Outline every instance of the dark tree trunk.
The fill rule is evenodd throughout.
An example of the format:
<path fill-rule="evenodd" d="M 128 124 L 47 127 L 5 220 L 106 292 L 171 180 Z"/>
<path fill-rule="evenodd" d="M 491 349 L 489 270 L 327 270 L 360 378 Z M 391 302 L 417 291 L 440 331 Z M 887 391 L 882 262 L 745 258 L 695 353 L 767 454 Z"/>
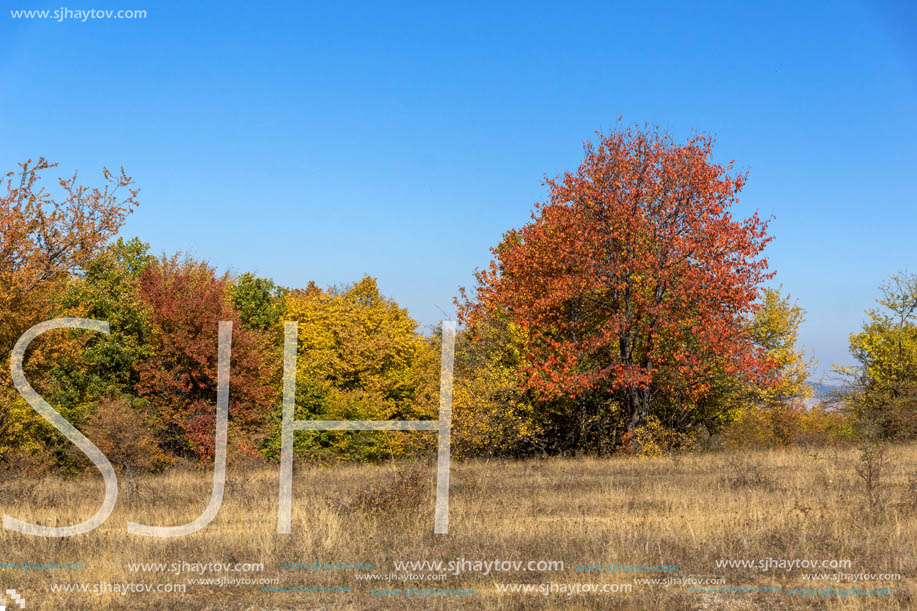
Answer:
<path fill-rule="evenodd" d="M 624 401 L 625 408 L 628 415 L 626 438 L 629 451 L 635 454 L 640 452 L 640 445 L 635 435 L 635 431 L 646 424 L 650 410 L 650 388 L 633 388 L 627 390 L 625 394 Z"/>

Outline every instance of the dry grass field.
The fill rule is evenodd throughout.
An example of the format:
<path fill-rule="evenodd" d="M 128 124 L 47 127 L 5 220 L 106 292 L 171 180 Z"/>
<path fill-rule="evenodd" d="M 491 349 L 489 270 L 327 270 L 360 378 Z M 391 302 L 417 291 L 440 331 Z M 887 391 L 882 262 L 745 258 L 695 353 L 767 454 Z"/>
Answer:
<path fill-rule="evenodd" d="M 156 525 L 180 524 L 198 517 L 209 499 L 211 472 L 185 470 L 141 478 L 128 499 L 124 480 L 117 508 L 103 526 L 85 535 L 61 539 L 31 537 L 0 530 L 0 563 L 84 563 L 81 569 L 26 570 L 11 568 L 0 571 L 1 590 L 14 589 L 25 597 L 29 609 L 505 609 L 917 609 L 917 444 L 889 448 L 890 470 L 880 475 L 873 503 L 856 468 L 861 453 L 855 448 L 706 454 L 654 459 L 596 458 L 474 462 L 452 465 L 450 534 L 433 536 L 433 466 L 408 464 L 322 468 L 295 466 L 293 534 L 276 535 L 278 468 L 270 466 L 244 469 L 230 464 L 225 500 L 215 520 L 201 532 L 173 539 L 152 539 L 127 534 L 126 520 Z M 79 480 L 7 478 L 0 486 L 0 509 L 13 517 L 48 525 L 74 524 L 93 515 L 102 496 L 101 477 Z M 372 582 L 356 578 L 358 573 L 395 574 L 394 561 L 456 560 L 563 560 L 564 570 L 467 572 L 438 581 Z M 186 584 L 186 593 L 52 593 L 51 584 L 109 583 Z M 631 592 L 577 594 L 500 592 L 499 584 L 632 584 Z M 128 563 L 183 563 L 263 563 L 263 572 L 130 571 Z M 843 569 L 717 568 L 717 560 L 767 560 L 851 560 Z M 696 592 L 687 585 L 634 583 L 635 578 L 721 579 L 729 587 L 780 586 L 781 592 Z M 189 585 L 188 579 L 221 577 L 277 580 L 278 586 L 352 587 L 350 592 L 264 592 L 261 584 Z M 372 594 L 374 589 L 410 587 L 475 590 L 473 595 L 396 596 Z M 574 565 L 678 565 L 678 572 L 581 572 Z M 854 582 L 803 579 L 807 573 L 900 574 L 901 580 Z M 790 588 L 890 589 L 891 595 L 789 594 Z M 372 570 L 282 569 L 281 563 L 372 563 Z"/>

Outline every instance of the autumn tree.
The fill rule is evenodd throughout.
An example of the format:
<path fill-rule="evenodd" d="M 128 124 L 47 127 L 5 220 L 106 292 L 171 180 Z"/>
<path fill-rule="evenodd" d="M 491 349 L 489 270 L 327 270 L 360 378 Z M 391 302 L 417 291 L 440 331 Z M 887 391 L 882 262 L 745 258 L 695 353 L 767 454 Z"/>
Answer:
<path fill-rule="evenodd" d="M 849 339 L 850 351 L 857 364 L 849 367 L 839 366 L 834 369 L 848 378 L 850 392 L 846 401 L 863 426 L 876 429 L 871 433 L 901 439 L 917 438 L 917 274 L 894 274 L 880 287 L 882 295 L 878 300 L 878 307 L 866 310 L 867 319 L 861 331 L 851 334 Z"/>
<path fill-rule="evenodd" d="M 755 213 L 743 220 L 734 219 L 732 209 L 747 176 L 730 174 L 731 167 L 712 162 L 712 139 L 697 135 L 682 145 L 656 130 L 625 129 L 601 136 L 598 145 L 585 144 L 585 158 L 577 171 L 546 182 L 551 198 L 535 207 L 530 224 L 506 234 L 489 267 L 477 274 L 477 297 L 460 304 L 460 316 L 472 327 L 494 312 L 505 313 L 528 334 L 524 384 L 543 399 L 570 400 L 583 407 L 583 417 L 596 410 L 619 411 L 625 431 L 631 434 L 646 423 L 655 397 L 676 394 L 687 399 L 686 408 L 709 392 L 715 361 L 726 375 L 765 379 L 771 366 L 742 323 L 754 310 L 761 283 L 771 277 L 761 253 L 768 242 L 765 223 Z"/>
<path fill-rule="evenodd" d="M 805 310 L 777 288 L 764 288 L 759 307 L 746 325 L 752 341 L 761 348 L 773 367 L 771 376 L 764 385 L 744 382 L 734 378 L 726 378 L 717 383 L 702 403 L 711 412 L 722 415 L 729 424 L 728 436 L 732 445 L 755 446 L 785 446 L 798 440 L 804 432 L 807 409 L 805 404 L 814 394 L 809 378 L 812 362 L 797 345 L 799 328 L 805 317 Z"/>
<path fill-rule="evenodd" d="M 138 190 L 122 168 L 118 176 L 103 168 L 103 185 L 89 188 L 79 182 L 77 174 L 56 180 L 59 190 L 57 196 L 45 190 L 40 181 L 57 165 L 41 158 L 34 163 L 30 160 L 20 164 L 19 171 L 6 174 L 5 194 L 0 195 L 0 361 L 8 363 L 10 353 L 16 341 L 29 327 L 52 317 L 59 304 L 57 298 L 73 274 L 94 258 L 107 241 L 117 232 L 137 203 Z M 12 387 L 8 367 L 0 367 L 0 458 L 11 448 L 31 443 L 36 417 Z M 47 336 L 34 341 L 26 367 L 37 388 L 43 381 L 35 377 L 43 368 L 35 366 L 47 356 L 43 347 L 49 345 Z"/>
<path fill-rule="evenodd" d="M 418 323 L 393 300 L 382 295 L 374 278 L 366 276 L 347 287 L 324 290 L 311 283 L 304 289 L 292 290 L 285 294 L 284 319 L 299 322 L 297 357 L 296 418 L 330 420 L 412 420 L 437 417 L 430 373 L 439 361 L 430 344 L 417 331 Z M 298 433 L 293 448 L 303 457 L 318 459 L 347 457 L 368 460 L 407 453 L 415 448 L 421 436 L 416 433 L 315 431 Z M 274 433 L 266 451 L 269 456 L 276 456 L 279 442 L 279 408 Z M 436 368 L 436 396 L 438 400 L 438 372 Z"/>
<path fill-rule="evenodd" d="M 812 361 L 806 357 L 805 353 L 797 344 L 800 325 L 805 321 L 805 310 L 788 295 L 783 295 L 779 288 L 764 288 L 760 305 L 748 326 L 749 333 L 753 342 L 762 348 L 774 367 L 773 383 L 754 388 L 755 397 L 754 401 L 762 405 L 794 401 L 802 401 L 812 397 L 813 391 L 809 382 L 809 377 Z"/>
<path fill-rule="evenodd" d="M 492 318 L 476 326 L 475 333 L 464 329 L 457 333 L 455 345 L 455 373 L 453 387 L 452 446 L 455 457 L 494 456 L 522 456 L 548 450 L 553 442 L 550 435 L 552 422 L 536 409 L 527 393 L 520 385 L 521 370 L 524 364 L 526 338 L 520 327 L 508 319 Z M 435 360 L 435 369 L 428 374 L 428 378 L 435 383 L 438 392 L 439 361 Z M 441 333 L 434 336 L 434 353 L 439 354 Z"/>
<path fill-rule="evenodd" d="M 44 334 L 28 360 L 28 375 L 34 387 L 67 421 L 82 430 L 92 412 L 103 399 L 118 395 L 129 399 L 137 380 L 136 368 L 142 360 L 152 355 L 151 336 L 152 329 L 150 307 L 139 298 L 137 276 L 150 258 L 147 245 L 136 239 L 126 241 L 120 238 L 105 247 L 94 257 L 70 275 L 54 295 L 54 308 L 47 313 L 48 318 L 75 317 L 107 321 L 111 332 L 106 334 L 76 329 L 57 329 Z M 82 453 L 35 414 L 24 412 L 20 417 L 28 425 L 30 437 L 41 445 L 43 457 L 65 468 L 73 468 L 86 462 Z"/>
<path fill-rule="evenodd" d="M 57 165 L 40 158 L 36 163 L 27 162 L 20 164 L 20 171 L 7 173 L 6 193 L 0 200 L 0 324 L 0 346 L 6 355 L 18 337 L 30 326 L 40 321 L 53 305 L 49 296 L 43 289 L 67 278 L 69 274 L 91 259 L 124 222 L 125 217 L 137 204 L 138 190 L 130 187 L 134 181 L 123 172 L 117 177 L 104 168 L 105 186 L 93 188 L 78 184 L 76 172 L 70 178 L 57 180 L 63 195 L 55 198 L 40 185 L 43 174 Z"/>
<path fill-rule="evenodd" d="M 170 461 L 158 445 L 154 433 L 154 423 L 145 422 L 146 411 L 132 404 L 128 398 L 113 396 L 100 402 L 93 410 L 86 427 L 88 436 L 110 461 L 124 481 L 129 501 L 137 487 L 137 476 L 142 473 L 162 470 Z"/>
<path fill-rule="evenodd" d="M 267 356 L 258 349 L 259 343 L 253 332 L 244 327 L 232 306 L 228 276 L 217 277 L 213 269 L 205 263 L 177 256 L 156 259 L 147 265 L 139 275 L 140 297 L 151 307 L 153 330 L 153 356 L 142 361 L 139 367 L 136 391 L 139 396 L 148 400 L 164 432 L 163 447 L 176 455 L 209 459 L 213 457 L 216 404 L 218 344 L 218 323 L 222 320 L 233 321 L 229 406 L 231 450 L 253 451 L 261 444 L 263 428 L 269 418 L 275 390 L 269 376 L 263 375 L 267 370 Z"/>

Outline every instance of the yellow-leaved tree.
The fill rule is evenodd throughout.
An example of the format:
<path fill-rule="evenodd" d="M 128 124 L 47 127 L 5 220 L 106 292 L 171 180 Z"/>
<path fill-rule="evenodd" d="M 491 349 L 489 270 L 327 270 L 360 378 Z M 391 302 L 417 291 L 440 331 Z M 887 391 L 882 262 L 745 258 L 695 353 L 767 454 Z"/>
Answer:
<path fill-rule="evenodd" d="M 282 351 L 282 328 L 284 320 L 298 322 L 296 420 L 413 420 L 437 418 L 437 406 L 428 372 L 440 361 L 430 342 L 417 331 L 419 325 L 396 302 L 381 295 L 375 278 L 365 276 L 361 280 L 343 289 L 321 289 L 312 282 L 303 290 L 291 290 L 285 294 L 284 314 L 276 329 L 277 349 Z M 394 432 L 341 432 L 315 431 L 295 433 L 294 450 L 303 458 L 317 460 L 347 458 L 367 461 L 409 454 L 432 445 L 434 433 Z M 279 407 L 278 418 L 265 450 L 269 457 L 279 456 Z"/>
<path fill-rule="evenodd" d="M 459 332 L 456 343 L 452 441 L 455 455 L 460 458 L 479 456 L 520 456 L 543 450 L 543 427 L 538 420 L 534 404 L 520 382 L 521 368 L 524 363 L 526 334 L 522 328 L 504 317 L 492 317 L 481 321 L 472 329 L 464 329 Z"/>
<path fill-rule="evenodd" d="M 797 345 L 799 327 L 805 318 L 805 310 L 776 288 L 767 288 L 763 291 L 759 309 L 746 326 L 755 343 L 763 348 L 767 356 L 774 364 L 774 375 L 768 384 L 741 384 L 732 389 L 732 399 L 735 403 L 734 419 L 728 432 L 734 445 L 788 445 L 804 434 L 807 410 L 805 404 L 814 394 L 809 378 L 812 362 Z"/>
<path fill-rule="evenodd" d="M 877 301 L 879 307 L 867 310 L 862 330 L 849 336 L 850 352 L 858 364 L 852 367 L 836 366 L 834 370 L 847 377 L 849 386 L 846 401 L 848 410 L 855 418 L 862 434 L 901 440 L 917 439 L 917 274 L 894 274 L 880 288 L 882 295 Z"/>

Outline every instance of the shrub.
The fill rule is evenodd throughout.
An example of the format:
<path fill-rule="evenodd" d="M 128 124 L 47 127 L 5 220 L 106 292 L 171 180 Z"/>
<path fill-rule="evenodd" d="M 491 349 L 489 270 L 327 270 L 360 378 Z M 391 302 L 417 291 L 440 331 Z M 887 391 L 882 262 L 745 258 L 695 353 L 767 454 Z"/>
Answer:
<path fill-rule="evenodd" d="M 890 461 L 887 455 L 887 448 L 885 444 L 873 441 L 868 441 L 860 447 L 859 463 L 855 466 L 855 472 L 862 481 L 864 493 L 870 510 L 874 511 L 878 506 L 884 495 L 885 477 L 891 469 Z"/>
<path fill-rule="evenodd" d="M 824 445 L 853 440 L 855 436 L 853 423 L 850 418 L 840 412 L 833 410 L 824 403 L 809 407 L 799 403 L 779 403 L 765 407 L 756 406 L 743 409 L 737 418 L 724 428 L 723 434 L 727 445 L 733 449 L 744 448 L 770 448 L 787 447 L 793 445 Z"/>
<path fill-rule="evenodd" d="M 730 472 L 724 479 L 725 483 L 734 489 L 757 488 L 763 488 L 768 490 L 774 488 L 774 482 L 761 469 L 757 464 L 738 454 L 733 454 L 728 461 Z"/>
<path fill-rule="evenodd" d="M 154 425 L 145 414 L 141 407 L 134 405 L 126 398 L 110 398 L 101 402 L 95 409 L 89 418 L 87 435 L 96 446 L 106 455 L 116 470 L 126 477 L 130 492 L 134 487 L 134 479 L 139 473 L 159 471 L 171 462 L 158 446 Z"/>
<path fill-rule="evenodd" d="M 634 432 L 633 440 L 641 455 L 655 457 L 681 452 L 690 452 L 699 449 L 700 443 L 697 435 L 679 431 L 666 427 L 654 416 L 650 416 L 645 426 L 637 428 Z M 625 442 L 625 450 L 633 445 L 629 443 L 630 437 Z"/>
<path fill-rule="evenodd" d="M 371 514 L 397 515 L 414 514 L 419 508 L 424 507 L 431 490 L 430 477 L 419 465 L 414 464 L 409 467 L 399 467 L 393 477 L 386 482 L 362 489 L 342 504 L 347 509 L 358 510 Z"/>

